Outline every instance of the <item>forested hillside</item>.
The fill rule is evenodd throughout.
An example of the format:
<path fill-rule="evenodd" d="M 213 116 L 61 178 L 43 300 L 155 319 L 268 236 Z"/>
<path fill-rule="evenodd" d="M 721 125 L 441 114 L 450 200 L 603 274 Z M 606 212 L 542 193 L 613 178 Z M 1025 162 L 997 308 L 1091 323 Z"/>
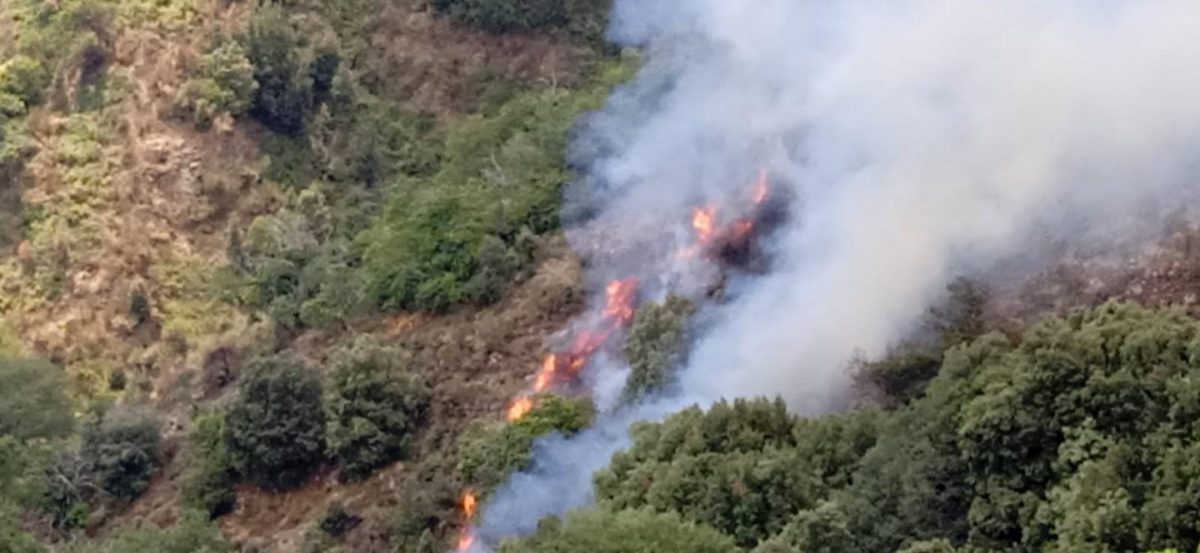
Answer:
<path fill-rule="evenodd" d="M 608 0 L 0 0 L 0 553 L 446 552 L 494 545 L 501 553 L 715 553 L 1200 551 L 1200 325 L 1192 312 L 1200 260 L 1191 246 L 1196 229 L 1183 223 L 1156 248 L 1117 268 L 1072 261 L 995 290 L 979 279 L 956 279 L 908 340 L 846 369 L 855 394 L 842 413 L 801 418 L 776 397 L 733 399 L 635 425 L 631 445 L 593 477 L 594 506 L 542 521 L 535 533 L 489 544 L 473 541 L 476 512 L 514 473 L 532 467 L 538 437 L 581 433 L 597 418 L 598 402 L 577 387 L 544 385 L 557 360 L 549 344 L 572 344 L 557 362 L 581 368 L 611 335 L 625 341 L 608 353 L 630 369 L 616 402 L 628 406 L 672 387 L 707 307 L 724 301 L 725 275 L 699 298 L 672 295 L 636 302 L 636 279 L 621 305 L 603 305 L 603 332 L 563 337 L 590 305 L 582 260 L 566 245 L 561 212 L 566 187 L 579 176 L 568 155 L 579 122 L 639 70 L 641 54 L 607 44 Z M 739 225 L 716 240 L 731 260 L 758 254 Z"/>

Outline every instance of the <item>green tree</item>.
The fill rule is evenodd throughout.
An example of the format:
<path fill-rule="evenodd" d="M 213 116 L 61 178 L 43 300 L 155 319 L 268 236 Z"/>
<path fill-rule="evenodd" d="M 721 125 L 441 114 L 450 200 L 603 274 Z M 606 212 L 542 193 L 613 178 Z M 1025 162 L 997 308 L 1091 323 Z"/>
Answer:
<path fill-rule="evenodd" d="M 782 401 L 740 400 L 733 403 L 717 403 L 706 413 L 695 407 L 677 414 L 662 423 L 634 427 L 632 448 L 615 455 L 610 466 L 595 476 L 596 491 L 602 505 L 612 509 L 647 508 L 661 512 L 677 512 L 690 521 L 707 524 L 734 538 L 738 545 L 748 548 L 780 532 L 794 513 L 813 506 L 827 491 L 819 469 L 823 455 L 806 458 L 796 439 L 801 435 L 820 435 L 810 430 L 798 432 L 799 419 L 789 414 Z"/>
<path fill-rule="evenodd" d="M 419 376 L 406 370 L 403 352 L 366 341 L 362 341 L 338 352 L 333 359 L 329 391 L 326 402 L 328 451 L 340 464 L 343 478 L 353 480 L 364 478 L 376 469 L 405 456 L 413 434 L 424 418 L 429 405 L 429 394 L 426 384 Z"/>
<path fill-rule="evenodd" d="M 599 510 L 584 510 L 569 514 L 564 521 L 549 519 L 541 523 L 536 533 L 524 539 L 506 541 L 499 549 L 500 553 L 733 553 L 738 550 L 729 538 L 708 527 L 685 522 L 675 514 L 630 510 L 614 512 Z"/>
<path fill-rule="evenodd" d="M 325 423 L 322 401 L 322 385 L 316 375 L 301 361 L 293 357 L 277 356 L 257 359 L 248 364 L 245 376 L 240 385 L 239 396 L 226 415 L 224 434 L 225 443 L 239 473 L 268 489 L 279 490 L 293 488 L 302 484 L 324 459 Z"/>
<path fill-rule="evenodd" d="M 200 59 L 195 75 L 184 83 L 176 103 L 179 109 L 190 116 L 199 128 L 207 128 L 218 114 L 226 113 L 235 116 L 243 115 L 251 108 L 259 86 L 254 76 L 254 69 L 242 45 L 234 41 L 227 41 L 206 54 Z"/>
<path fill-rule="evenodd" d="M 500 484 L 512 473 L 529 467 L 532 460 L 532 445 L 537 438 L 556 432 L 570 435 L 587 427 L 592 420 L 594 407 L 588 399 L 568 399 L 552 395 L 536 396 L 534 409 L 514 423 L 497 425 L 477 424 L 467 429 L 459 439 L 459 460 L 458 469 L 465 481 L 482 490 L 488 490 Z"/>
<path fill-rule="evenodd" d="M 625 399 L 632 401 L 648 393 L 662 389 L 673 381 L 673 371 L 684 361 L 686 333 L 686 326 L 695 309 L 694 304 L 685 298 L 671 295 L 661 304 L 650 304 L 639 308 L 629 332 L 625 347 L 625 354 L 631 368 L 624 392 Z"/>
<path fill-rule="evenodd" d="M 121 500 L 133 501 L 149 486 L 150 478 L 161 463 L 159 423 L 146 413 L 115 410 L 104 414 L 99 420 L 84 427 L 80 452 L 81 460 L 94 476 L 97 483 L 105 492 Z"/>
<path fill-rule="evenodd" d="M 73 407 L 64 392 L 69 388 L 63 370 L 45 361 L 14 358 L 0 358 L 0 436 L 8 435 L 21 440 L 64 437 L 72 432 L 74 424 Z"/>
<path fill-rule="evenodd" d="M 304 132 L 313 100 L 311 76 L 302 63 L 295 33 L 282 8 L 272 5 L 259 8 L 250 24 L 246 40 L 246 53 L 254 69 L 254 80 L 258 84 L 250 114 L 272 130 L 289 135 L 300 135 Z"/>
<path fill-rule="evenodd" d="M 188 437 L 190 447 L 189 456 L 191 462 L 183 489 L 183 501 L 189 508 L 199 510 L 214 518 L 230 512 L 234 507 L 236 499 L 234 488 L 238 478 L 233 459 L 224 440 L 225 422 L 225 414 L 218 412 L 201 414 L 194 419 Z"/>
<path fill-rule="evenodd" d="M 68 545 L 64 549 L 65 553 L 229 553 L 234 550 L 223 538 L 217 528 L 210 523 L 204 513 L 189 510 L 175 525 L 165 528 L 144 527 L 125 529 L 106 539 L 98 541 L 80 540 Z"/>

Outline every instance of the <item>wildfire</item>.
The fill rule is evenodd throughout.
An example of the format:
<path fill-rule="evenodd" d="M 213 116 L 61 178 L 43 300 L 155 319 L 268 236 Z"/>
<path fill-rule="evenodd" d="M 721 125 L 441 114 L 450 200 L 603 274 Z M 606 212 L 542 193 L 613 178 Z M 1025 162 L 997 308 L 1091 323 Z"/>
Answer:
<path fill-rule="evenodd" d="M 693 208 L 692 215 L 692 226 L 697 236 L 697 240 L 702 244 L 708 243 L 713 238 L 716 228 L 716 206 L 709 206 Z"/>
<path fill-rule="evenodd" d="M 473 519 L 476 513 L 478 505 L 478 497 L 472 492 L 469 491 L 464 493 L 461 502 L 461 507 L 464 517 L 469 521 Z"/>
<path fill-rule="evenodd" d="M 752 198 L 754 205 L 760 205 L 766 201 L 770 192 L 770 188 L 769 177 L 766 169 L 761 169 L 754 186 Z"/>
<path fill-rule="evenodd" d="M 606 303 L 604 311 L 604 317 L 611 319 L 622 325 L 626 324 L 632 320 L 634 313 L 634 302 L 639 284 L 637 277 L 611 281 L 606 288 Z"/>
<path fill-rule="evenodd" d="M 576 378 L 586 366 L 591 357 L 605 345 L 618 329 L 628 325 L 634 317 L 636 296 L 640 285 L 638 278 L 612 280 L 606 287 L 604 306 L 594 330 L 580 330 L 565 350 L 546 355 L 536 375 L 532 389 L 533 393 L 544 393 L 557 383 L 570 381 Z M 519 421 L 534 408 L 534 400 L 528 395 L 523 395 L 510 404 L 506 415 L 510 422 Z"/>
<path fill-rule="evenodd" d="M 476 539 L 475 532 L 472 523 L 476 513 L 478 505 L 478 498 L 473 492 L 469 491 L 463 493 L 460 503 L 460 507 L 464 521 L 464 527 L 462 533 L 457 542 L 456 551 L 460 553 L 464 553 L 472 547 Z"/>
<path fill-rule="evenodd" d="M 718 207 L 710 204 L 705 206 L 692 208 L 691 225 L 695 235 L 695 243 L 679 252 L 678 257 L 689 258 L 705 252 L 713 246 L 740 242 L 751 235 L 755 227 L 755 215 L 746 216 L 735 221 L 731 224 L 722 225 L 718 217 Z M 769 174 L 765 169 L 761 169 L 749 193 L 753 208 L 760 206 L 769 198 L 770 192 Z"/>
<path fill-rule="evenodd" d="M 511 422 L 519 420 L 532 411 L 534 404 L 532 399 L 528 397 L 522 397 L 514 401 L 509 408 L 507 412 L 507 419 Z"/>
<path fill-rule="evenodd" d="M 473 530 L 467 529 L 457 542 L 456 552 L 463 553 L 470 549 L 476 540 Z"/>

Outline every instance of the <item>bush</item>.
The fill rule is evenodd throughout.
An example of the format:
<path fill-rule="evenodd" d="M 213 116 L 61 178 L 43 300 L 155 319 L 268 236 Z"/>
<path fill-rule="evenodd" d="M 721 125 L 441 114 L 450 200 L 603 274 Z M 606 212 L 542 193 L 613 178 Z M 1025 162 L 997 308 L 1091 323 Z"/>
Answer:
<path fill-rule="evenodd" d="M 19 112 L 7 115 L 17 115 L 26 111 L 31 107 L 41 102 L 44 88 L 48 80 L 44 68 L 40 62 L 26 55 L 17 54 L 0 65 L 0 94 L 10 96 L 19 102 Z"/>
<path fill-rule="evenodd" d="M 406 455 L 411 437 L 425 416 L 429 403 L 429 391 L 420 377 L 405 370 L 402 352 L 367 342 L 361 342 L 337 353 L 333 359 L 329 393 L 326 402 L 328 451 L 340 464 L 342 478 L 349 480 L 363 479 L 375 470 Z"/>
<path fill-rule="evenodd" d="M 200 61 L 195 75 L 184 83 L 176 103 L 178 109 L 183 113 L 189 115 L 198 128 L 207 128 L 217 115 L 225 113 L 235 116 L 245 113 L 251 108 L 259 86 L 254 77 L 254 70 L 243 47 L 236 42 L 229 41 L 203 56 Z"/>
<path fill-rule="evenodd" d="M 137 498 L 149 485 L 150 478 L 161 462 L 159 423 L 145 414 L 129 411 L 118 411 L 104 414 L 101 419 L 86 426 L 83 431 L 80 455 L 83 462 L 94 475 L 96 483 L 107 493 L 121 500 L 131 501 Z"/>
<path fill-rule="evenodd" d="M 4 499 L 0 497 L 0 551 L 7 553 L 40 553 L 45 550 L 32 536 L 20 528 L 18 510 L 15 506 L 7 503 Z"/>
<path fill-rule="evenodd" d="M 487 490 L 499 485 L 511 473 L 528 468 L 532 460 L 531 456 L 533 443 L 538 438 L 554 432 L 570 435 L 589 426 L 593 416 L 593 405 L 586 399 L 567 399 L 556 396 L 548 395 L 536 397 L 535 406 L 526 416 L 511 424 L 499 425 L 478 425 L 468 429 L 460 439 L 458 468 L 464 479 L 478 489 Z"/>
<path fill-rule="evenodd" d="M 601 0 L 432 0 L 432 4 L 437 10 L 493 33 L 524 32 L 551 27 L 568 27 L 588 38 L 596 31 L 595 27 L 603 28 L 605 16 L 610 2 Z"/>
<path fill-rule="evenodd" d="M 8 435 L 20 440 L 63 437 L 71 434 L 74 424 L 73 407 L 64 392 L 69 388 L 64 372 L 59 368 L 47 362 L 14 358 L 0 358 L 0 436 Z"/>
<path fill-rule="evenodd" d="M 225 443 L 239 473 L 268 489 L 281 491 L 302 485 L 324 459 L 325 425 L 322 402 L 322 386 L 316 375 L 298 359 L 279 356 L 258 359 L 250 363 L 240 386 L 240 394 L 226 416 L 224 435 Z"/>
<path fill-rule="evenodd" d="M 537 532 L 527 538 L 505 541 L 498 550 L 502 553 L 734 553 L 738 551 L 729 538 L 708 527 L 684 522 L 677 515 L 668 513 L 663 514 L 630 510 L 613 513 L 600 510 L 585 510 L 569 514 L 564 521 L 549 519 L 541 523 Z"/>
<path fill-rule="evenodd" d="M 631 368 L 631 372 L 624 389 L 624 397 L 631 402 L 646 394 L 660 390 L 673 382 L 674 372 L 684 361 L 686 335 L 685 331 L 688 320 L 695 311 L 695 305 L 687 299 L 677 296 L 670 296 L 662 304 L 651 304 L 639 308 L 629 332 L 625 347 L 625 354 Z"/>
<path fill-rule="evenodd" d="M 211 524 L 202 512 L 184 512 L 183 517 L 173 526 L 162 529 L 150 527 L 124 530 L 102 541 L 78 541 L 65 548 L 65 553 L 229 553 L 234 549 L 225 541 L 216 527 Z"/>
<path fill-rule="evenodd" d="M 750 547 L 780 531 L 793 513 L 813 505 L 823 495 L 823 486 L 812 470 L 798 470 L 802 457 L 796 446 L 797 419 L 788 413 L 782 401 L 739 401 L 732 404 L 718 403 L 706 414 L 695 407 L 672 416 L 660 425 L 638 425 L 633 432 L 634 445 L 628 450 L 615 455 L 610 466 L 595 475 L 597 497 L 602 504 L 614 510 L 648 508 L 660 512 L 678 512 L 687 520 L 710 525 L 732 537 L 741 547 Z"/>
<path fill-rule="evenodd" d="M 413 309 L 443 311 L 463 303 L 486 303 L 497 298 L 504 285 L 530 260 L 515 244 L 523 233 L 541 234 L 558 229 L 562 187 L 571 176 L 563 161 L 568 130 L 579 113 L 598 106 L 608 88 L 608 82 L 588 89 L 575 91 L 553 90 L 522 94 L 509 101 L 495 115 L 472 118 L 453 129 L 447 137 L 446 161 L 435 176 L 402 180 L 393 190 L 382 213 L 372 227 L 358 237 L 370 289 L 377 305 L 386 309 Z"/>
<path fill-rule="evenodd" d="M 275 5 L 266 5 L 257 9 L 246 38 L 247 55 L 254 69 L 254 79 L 258 84 L 250 114 L 269 128 L 279 133 L 295 136 L 304 134 L 312 108 L 321 102 L 328 100 L 333 78 L 340 64 L 340 57 L 331 52 L 318 53 L 312 62 L 307 64 L 295 32 L 282 9 Z"/>
<path fill-rule="evenodd" d="M 216 518 L 232 511 L 236 501 L 236 494 L 234 489 L 238 476 L 234 466 L 234 461 L 224 441 L 225 417 L 221 412 L 201 414 L 194 419 L 188 438 L 191 447 L 190 454 L 191 463 L 183 489 L 184 504 L 188 507 L 208 514 L 212 518 Z"/>
<path fill-rule="evenodd" d="M 334 503 L 329 507 L 319 523 L 319 527 L 321 531 L 330 536 L 335 538 L 339 538 L 359 525 L 363 520 L 361 517 L 348 513 L 340 503 Z"/>

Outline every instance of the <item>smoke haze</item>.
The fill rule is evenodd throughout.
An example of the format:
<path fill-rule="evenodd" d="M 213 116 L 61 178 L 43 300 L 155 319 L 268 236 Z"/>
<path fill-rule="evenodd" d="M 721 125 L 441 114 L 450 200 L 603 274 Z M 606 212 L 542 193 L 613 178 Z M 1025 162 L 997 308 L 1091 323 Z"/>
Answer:
<path fill-rule="evenodd" d="M 684 403 L 754 395 L 782 395 L 797 412 L 814 413 L 836 408 L 848 389 L 845 365 L 857 349 L 874 356 L 904 334 L 953 274 L 985 270 L 999 258 L 1061 242 L 1154 226 L 1174 209 L 1194 198 L 1200 137 L 1200 4 L 1192 0 L 870 0 L 854 1 L 616 0 L 611 38 L 644 49 L 644 67 L 635 80 L 616 92 L 605 109 L 582 122 L 572 158 L 585 175 L 569 194 L 566 212 L 589 214 L 569 235 L 580 253 L 606 258 L 594 271 L 596 279 L 637 274 L 659 293 L 671 287 L 694 293 L 713 268 L 669 254 L 687 241 L 688 211 L 703 202 L 733 203 L 763 167 L 791 200 L 791 217 L 765 244 L 772 260 L 768 274 L 732 280 L 728 301 L 706 312 L 706 331 L 693 346 L 676 396 L 635 415 L 618 414 L 573 439 L 542 442 L 536 468 L 509 483 L 486 511 L 482 529 L 492 537 L 531 530 L 541 515 L 561 512 L 590 500 L 590 473 L 623 444 L 629 419 L 659 417 Z"/>

